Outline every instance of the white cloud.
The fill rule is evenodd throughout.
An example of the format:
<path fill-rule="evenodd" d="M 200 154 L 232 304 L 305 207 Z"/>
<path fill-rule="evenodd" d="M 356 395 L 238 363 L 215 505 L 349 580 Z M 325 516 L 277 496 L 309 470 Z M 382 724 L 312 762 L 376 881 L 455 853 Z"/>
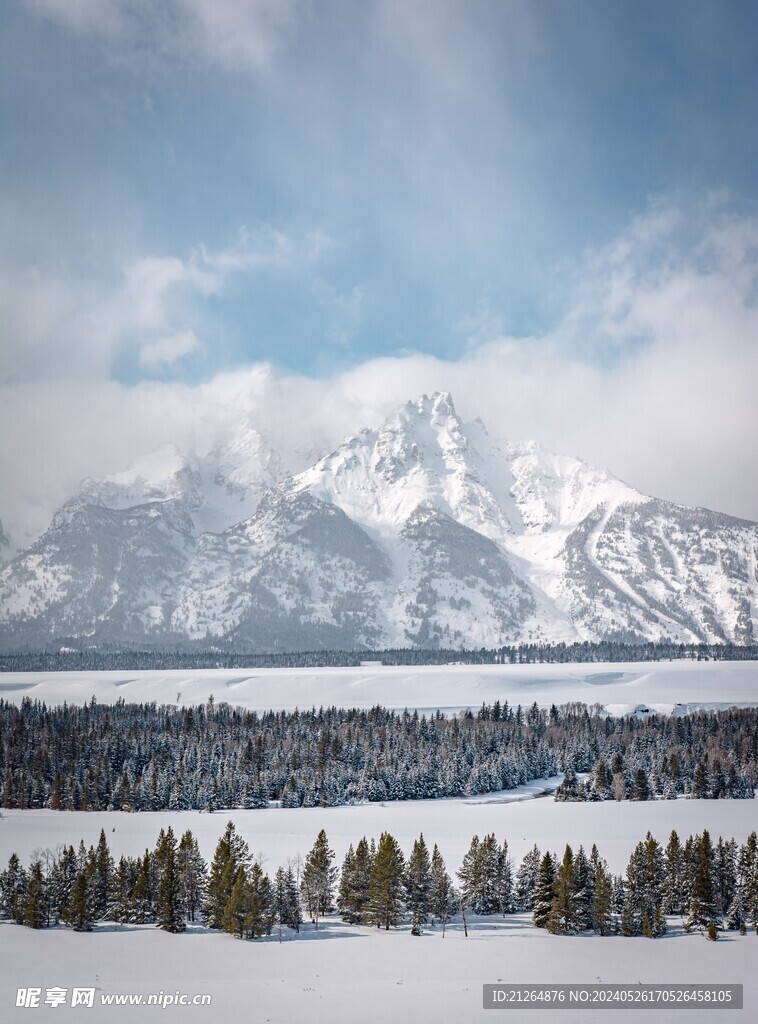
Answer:
<path fill-rule="evenodd" d="M 5 343 L 0 350 L 0 383 L 35 378 L 83 377 L 91 379 L 109 376 L 115 357 L 130 347 L 140 352 L 186 330 L 190 320 L 196 333 L 203 322 L 203 300 L 220 295 L 231 275 L 296 270 L 315 263 L 333 244 L 328 236 L 315 231 L 298 238 L 263 225 L 255 229 L 241 229 L 233 245 L 216 251 L 200 245 L 187 257 L 147 255 L 129 261 L 114 281 L 83 281 L 58 268 L 0 268 L 0 306 L 3 310 Z M 147 369 L 160 365 L 149 359 L 141 364 Z"/>
<path fill-rule="evenodd" d="M 40 15 L 54 19 L 72 31 L 101 39 L 117 59 L 139 65 L 151 56 L 162 59 L 201 60 L 232 70 L 260 71 L 266 68 L 304 6 L 303 0 L 163 0 L 157 5 L 148 0 L 26 0 L 27 5 Z"/>
<path fill-rule="evenodd" d="M 153 371 L 173 367 L 187 356 L 202 350 L 202 345 L 192 330 L 187 329 L 167 336 L 161 337 L 142 346 L 139 353 L 139 366 Z"/>
<path fill-rule="evenodd" d="M 709 200 L 684 207 L 654 207 L 611 245 L 590 255 L 581 270 L 575 300 L 554 329 L 539 338 L 485 337 L 488 325 L 498 325 L 485 307 L 468 320 L 475 339 L 461 360 L 449 361 L 419 354 L 374 359 L 326 379 L 278 375 L 265 364 L 222 373 L 194 386 L 167 381 L 128 387 L 109 381 L 33 381 L 4 387 L 0 396 L 0 476 L 5 486 L 0 515 L 13 533 L 27 523 L 32 531 L 44 528 L 54 508 L 87 475 L 98 476 L 124 467 L 132 459 L 170 440 L 204 450 L 239 416 L 248 415 L 276 444 L 303 462 L 314 448 L 333 446 L 361 426 L 378 424 L 396 405 L 423 392 L 451 389 L 460 413 L 466 420 L 480 415 L 493 435 L 513 439 L 533 436 L 552 448 L 603 465 L 649 494 L 758 519 L 758 482 L 755 471 L 755 382 L 758 378 L 758 219 L 731 215 L 726 205 Z M 155 283 L 154 297 L 137 313 L 145 323 L 157 324 L 165 297 L 183 282 L 200 287 L 193 275 L 213 274 L 214 259 L 198 257 L 173 265 L 158 264 L 136 276 Z M 48 304 L 67 306 L 68 301 L 53 294 Z"/>

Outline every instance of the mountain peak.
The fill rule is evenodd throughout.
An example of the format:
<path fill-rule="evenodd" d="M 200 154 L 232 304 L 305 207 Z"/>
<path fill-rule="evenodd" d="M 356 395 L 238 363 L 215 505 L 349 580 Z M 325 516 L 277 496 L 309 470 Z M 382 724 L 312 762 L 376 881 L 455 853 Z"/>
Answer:
<path fill-rule="evenodd" d="M 452 419 L 458 426 L 460 425 L 451 394 L 447 391 L 438 391 L 430 395 L 424 394 L 415 400 L 408 401 L 400 412 L 407 419 L 418 419 L 427 420 L 436 425 L 440 425 Z"/>

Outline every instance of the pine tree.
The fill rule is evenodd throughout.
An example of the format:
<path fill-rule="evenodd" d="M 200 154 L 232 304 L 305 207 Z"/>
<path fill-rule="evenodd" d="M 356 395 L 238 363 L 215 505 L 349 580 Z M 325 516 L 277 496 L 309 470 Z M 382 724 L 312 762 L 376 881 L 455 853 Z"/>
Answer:
<path fill-rule="evenodd" d="M 227 825 L 223 836 L 219 839 L 211 865 L 203 903 L 203 914 L 207 923 L 210 928 L 223 928 L 222 918 L 237 878 L 239 867 L 247 869 L 250 857 L 247 844 L 237 833 L 234 823 L 230 820 Z"/>
<path fill-rule="evenodd" d="M 710 921 L 716 921 L 718 915 L 716 904 L 717 899 L 714 881 L 714 851 L 708 830 L 704 830 L 702 834 L 695 839 L 695 859 L 693 885 L 688 916 L 684 926 L 686 930 L 706 931 Z"/>
<path fill-rule="evenodd" d="M 281 929 L 285 926 L 299 933 L 302 917 L 299 891 L 294 873 L 290 865 L 286 868 L 280 867 L 277 871 L 274 884 L 274 906 L 275 920 L 279 926 L 279 938 L 281 942 Z"/>
<path fill-rule="evenodd" d="M 333 893 L 338 869 L 333 867 L 334 854 L 329 847 L 326 832 L 322 829 L 319 833 L 314 844 L 305 861 L 301 888 L 304 904 L 312 920 L 317 928 L 319 918 L 333 911 Z"/>
<path fill-rule="evenodd" d="M 275 898 L 273 889 L 269 878 L 263 871 L 260 864 L 256 860 L 251 867 L 248 879 L 249 903 L 249 913 L 246 924 L 249 936 L 254 939 L 270 934 L 275 918 Z"/>
<path fill-rule="evenodd" d="M 725 925 L 728 929 L 738 930 L 744 933 L 751 922 L 751 889 L 758 889 L 758 857 L 756 853 L 756 833 L 752 833 L 747 842 L 740 847 L 736 858 L 734 891 L 731 902 L 727 910 Z"/>
<path fill-rule="evenodd" d="M 665 875 L 665 866 L 663 853 L 659 844 L 648 831 L 645 841 L 638 843 L 631 856 L 627 870 L 625 900 L 622 915 L 622 932 L 626 935 L 644 935 L 654 937 L 665 932 L 665 916 L 663 912 L 663 887 Z"/>
<path fill-rule="evenodd" d="M 536 844 L 523 858 L 516 877 L 515 896 L 516 910 L 532 912 L 533 906 L 534 892 L 540 865 L 540 852 Z"/>
<path fill-rule="evenodd" d="M 613 883 L 605 862 L 599 855 L 595 856 L 597 847 L 593 847 L 594 879 L 591 909 L 591 925 L 594 931 L 603 936 L 613 933 L 613 919 L 612 915 L 613 899 Z"/>
<path fill-rule="evenodd" d="M 507 840 L 503 840 L 498 857 L 497 892 L 498 907 L 503 916 L 513 912 L 515 899 L 514 894 L 513 872 Z"/>
<path fill-rule="evenodd" d="M 592 927 L 592 904 L 594 892 L 594 882 L 595 872 L 581 844 L 573 862 L 573 891 L 576 925 L 577 931 L 584 931 Z M 593 847 L 593 853 L 597 855 L 596 847 Z"/>
<path fill-rule="evenodd" d="M 154 895 L 152 857 L 147 849 L 144 856 L 140 861 L 133 889 L 130 896 L 129 920 L 131 923 L 144 924 L 150 922 L 154 919 Z"/>
<path fill-rule="evenodd" d="M 94 854 L 92 886 L 92 896 L 95 915 L 98 921 L 106 917 L 110 900 L 113 871 L 113 861 L 108 846 L 104 829 L 101 829 L 98 844 Z"/>
<path fill-rule="evenodd" d="M 429 903 L 431 884 L 431 866 L 428 851 L 422 834 L 414 843 L 405 870 L 405 898 L 406 908 L 411 917 L 412 934 L 419 935 L 429 916 Z"/>
<path fill-rule="evenodd" d="M 663 905 L 665 913 L 676 914 L 682 914 L 686 912 L 687 905 L 684 881 L 685 866 L 683 849 L 676 831 L 672 829 L 665 851 L 665 876 L 663 890 Z"/>
<path fill-rule="evenodd" d="M 91 884 L 91 875 L 85 870 L 78 871 L 72 890 L 70 900 L 64 911 L 63 918 L 64 922 L 76 931 L 92 931 L 96 917 Z"/>
<path fill-rule="evenodd" d="M 341 867 L 336 901 L 337 909 L 344 920 L 354 924 L 351 920 L 352 875 L 355 865 L 355 851 L 351 842 Z"/>
<path fill-rule="evenodd" d="M 474 835 L 460 867 L 457 872 L 457 876 L 460 882 L 460 896 L 462 908 L 470 907 L 478 914 L 481 903 L 481 893 L 483 888 L 481 844 L 478 835 Z"/>
<path fill-rule="evenodd" d="M 716 894 L 717 913 L 720 919 L 726 914 L 733 901 L 736 884 L 736 869 L 737 845 L 733 838 L 725 842 L 720 836 L 715 849 L 714 879 Z"/>
<path fill-rule="evenodd" d="M 73 846 L 64 847 L 60 856 L 55 862 L 51 871 L 50 892 L 51 915 L 54 922 L 59 921 L 62 917 L 64 909 L 69 901 L 77 873 L 76 856 Z"/>
<path fill-rule="evenodd" d="M 746 922 L 750 924 L 758 935 L 758 836 L 754 830 L 748 837 L 745 846 L 746 869 L 748 880 L 746 887 Z"/>
<path fill-rule="evenodd" d="M 385 832 L 381 835 L 369 882 L 368 918 L 379 927 L 384 926 L 385 930 L 397 925 L 402 914 L 404 889 L 403 883 L 404 869 L 404 857 L 394 837 Z"/>
<path fill-rule="evenodd" d="M 691 798 L 696 799 L 708 798 L 710 791 L 710 782 L 707 762 L 704 757 L 697 765 L 694 772 L 692 789 L 690 794 Z"/>
<path fill-rule="evenodd" d="M 533 896 L 533 922 L 536 927 L 546 928 L 552 905 L 553 897 L 553 888 L 555 880 L 555 867 L 552 855 L 547 851 L 541 859 Z"/>
<path fill-rule="evenodd" d="M 28 881 L 26 872 L 20 863 L 18 856 L 14 853 L 10 857 L 7 869 L 0 876 L 0 914 L 5 918 L 19 924 L 23 923 L 26 894 Z"/>
<path fill-rule="evenodd" d="M 23 923 L 28 927 L 35 929 L 40 929 L 45 926 L 47 914 L 47 894 L 43 876 L 41 863 L 38 859 L 32 865 L 29 872 L 24 908 Z"/>
<path fill-rule="evenodd" d="M 205 886 L 207 874 L 207 866 L 200 852 L 197 840 L 190 830 L 186 830 L 180 841 L 177 853 L 177 863 L 183 907 L 183 915 L 185 919 L 194 922 L 202 904 L 205 892 Z"/>
<path fill-rule="evenodd" d="M 550 910 L 546 925 L 548 931 L 555 934 L 575 934 L 578 929 L 577 924 L 574 878 L 574 862 L 572 849 L 567 844 L 563 859 L 558 868 L 554 884 Z"/>
<path fill-rule="evenodd" d="M 639 767 L 635 773 L 633 781 L 629 791 L 629 800 L 644 801 L 651 799 L 651 794 L 650 785 L 647 773 L 643 767 Z"/>
<path fill-rule="evenodd" d="M 240 938 L 244 938 L 248 931 L 251 912 L 251 894 L 244 867 L 240 865 L 236 872 L 234 881 L 228 900 L 221 916 L 221 926 L 225 932 L 236 935 Z"/>
<path fill-rule="evenodd" d="M 107 913 L 107 918 L 117 922 L 128 922 L 130 913 L 130 898 L 136 879 L 136 874 L 130 861 L 122 855 L 113 873 L 113 879 Z"/>
<path fill-rule="evenodd" d="M 186 924 L 183 913 L 181 879 L 177 861 L 177 843 L 172 829 L 169 825 L 164 842 L 160 866 L 160 878 L 156 906 L 156 915 L 158 927 L 165 931 L 173 933 L 185 930 Z"/>
<path fill-rule="evenodd" d="M 432 915 L 442 924 L 442 934 L 444 938 L 447 923 L 455 912 L 456 896 L 451 879 L 446 869 L 444 860 L 436 844 L 435 844 L 432 855 L 430 872 L 431 876 L 431 882 L 429 896 L 429 908 Z"/>
<path fill-rule="evenodd" d="M 374 841 L 370 846 L 365 836 L 359 842 L 351 860 L 347 857 L 341 873 L 338 908 L 344 920 L 350 923 L 361 923 L 365 922 L 371 871 L 375 857 Z"/>

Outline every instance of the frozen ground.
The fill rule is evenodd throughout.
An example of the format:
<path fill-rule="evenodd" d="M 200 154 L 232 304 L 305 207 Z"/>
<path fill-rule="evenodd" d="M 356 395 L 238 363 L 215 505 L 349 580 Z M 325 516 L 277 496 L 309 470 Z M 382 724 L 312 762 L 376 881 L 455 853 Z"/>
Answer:
<path fill-rule="evenodd" d="M 729 935 L 716 943 L 678 933 L 660 940 L 548 936 L 517 917 L 478 923 L 466 941 L 456 925 L 443 941 L 438 932 L 420 937 L 331 924 L 296 941 L 248 943 L 198 930 L 176 937 L 153 929 L 106 926 L 87 936 L 60 929 L 39 932 L 0 923 L 0 1019 L 88 1019 L 84 1008 L 40 1007 L 31 1014 L 14 1006 L 18 986 L 96 986 L 98 994 L 175 992 L 213 995 L 212 1007 L 98 1007 L 89 1019 L 123 1021 L 151 1019 L 219 1021 L 235 1018 L 256 1022 L 460 1022 L 480 1019 L 483 982 L 742 982 L 745 986 L 745 1011 L 654 1010 L 635 1020 L 687 1022 L 758 1020 L 758 938 Z M 323 826 L 340 862 L 350 841 L 391 830 L 406 852 L 419 832 L 439 844 L 451 872 L 458 867 L 472 835 L 493 831 L 508 842 L 515 859 L 536 843 L 543 850 L 596 843 L 614 871 L 623 870 L 633 847 L 649 828 L 662 843 L 674 827 L 682 836 L 704 829 L 742 841 L 758 824 L 756 801 L 662 801 L 638 803 L 558 804 L 549 796 L 530 800 L 556 783 L 545 779 L 519 791 L 466 799 L 389 803 L 350 807 L 220 812 L 99 813 L 8 810 L 0 821 L 0 864 L 15 850 L 26 864 L 35 849 L 73 842 L 94 843 L 104 827 L 113 853 L 139 854 L 154 844 L 159 829 L 172 824 L 177 833 L 191 827 L 209 859 L 227 820 L 231 817 L 255 854 L 262 853 L 267 871 L 308 849 Z M 617 712 L 647 707 L 675 713 L 687 707 L 758 703 L 758 664 L 674 663 L 656 664 L 352 669 L 0 675 L 0 695 L 17 702 L 26 695 L 53 703 L 91 699 L 196 703 L 209 697 L 261 710 L 325 704 L 456 709 L 507 698 L 511 703 L 598 702 Z M 625 1019 L 634 1011 L 528 1011 L 527 1022 Z M 506 1017 L 520 1021 L 522 1011 Z"/>
<path fill-rule="evenodd" d="M 105 926 L 87 935 L 60 929 L 40 932 L 0 923 L 0 1014 L 3 1020 L 105 1021 L 244 1021 L 253 1024 L 353 1024 L 495 1021 L 572 1024 L 588 1020 L 697 1023 L 755 1021 L 758 1014 L 758 937 L 730 935 L 713 944 L 699 935 L 685 935 L 675 925 L 673 934 L 654 941 L 643 938 L 556 937 L 529 926 L 522 914 L 507 919 L 475 923 L 466 940 L 459 926 L 449 928 L 444 940 L 439 931 L 412 938 L 407 928 L 398 933 L 329 923 L 315 931 L 309 924 L 299 939 L 277 943 L 276 936 L 255 943 L 197 929 L 174 937 L 151 927 Z M 538 1010 L 506 1012 L 500 1017 L 482 1009 L 482 984 L 497 981 L 516 983 L 684 983 L 743 983 L 744 1011 L 650 1010 Z M 95 987 L 97 1004 L 102 994 L 180 992 L 190 995 L 211 994 L 212 1006 L 155 1007 L 100 1006 L 93 1009 L 41 1006 L 33 1011 L 14 1008 L 17 987 L 50 987 L 54 986 L 71 987 Z"/>
<path fill-rule="evenodd" d="M 495 833 L 499 839 L 507 838 L 513 857 L 519 858 L 534 845 L 562 853 L 565 842 L 590 849 L 594 841 L 615 872 L 624 869 L 634 846 L 649 830 L 663 843 L 674 828 L 682 837 L 708 828 L 714 836 L 734 837 L 742 843 L 751 830 L 758 828 L 758 800 L 688 800 L 639 802 L 557 803 L 550 797 L 513 801 L 511 793 L 474 798 L 377 803 L 341 807 L 220 811 L 213 814 L 198 811 L 118 812 L 73 812 L 5 810 L 0 825 L 0 863 L 5 864 L 13 851 L 27 864 L 33 849 L 85 841 L 87 845 L 96 843 L 103 827 L 113 854 L 140 855 L 155 843 L 159 829 L 171 825 L 178 836 L 189 827 L 197 837 L 204 856 L 209 860 L 227 821 L 232 818 L 254 854 L 262 853 L 269 872 L 299 853 L 305 857 L 320 829 L 324 828 L 340 863 L 350 843 L 390 830 L 407 853 L 421 831 L 429 844 L 437 843 L 451 871 L 458 868 L 473 834 Z"/>
<path fill-rule="evenodd" d="M 616 714 L 644 707 L 674 714 L 702 706 L 758 704 L 758 662 L 682 662 L 500 666 L 385 667 L 368 665 L 362 668 L 226 670 L 60 673 L 0 673 L 0 697 L 18 703 L 26 696 L 53 704 L 65 701 L 82 704 L 94 695 L 98 701 L 111 703 L 121 698 L 129 702 L 153 701 L 170 704 L 197 704 L 213 698 L 257 710 L 302 708 L 323 705 L 366 707 L 381 704 L 387 707 L 456 710 L 507 699 L 513 705 L 564 703 L 571 700 L 603 704 Z"/>

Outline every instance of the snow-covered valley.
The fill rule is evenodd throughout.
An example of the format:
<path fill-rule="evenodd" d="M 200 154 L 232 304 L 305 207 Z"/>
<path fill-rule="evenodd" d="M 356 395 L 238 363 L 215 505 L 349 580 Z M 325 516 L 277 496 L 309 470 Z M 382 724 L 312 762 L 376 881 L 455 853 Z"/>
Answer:
<path fill-rule="evenodd" d="M 755 936 L 724 932 L 719 942 L 706 942 L 701 934 L 685 935 L 676 919 L 663 939 L 552 935 L 531 926 L 527 915 L 475 919 L 466 939 L 458 917 L 442 939 L 439 928 L 411 937 L 408 923 L 388 933 L 327 918 L 317 930 L 307 923 L 300 937 L 245 942 L 195 926 L 177 937 L 143 925 L 100 924 L 88 935 L 61 928 L 39 931 L 0 922 L 0 1001 L 11 1008 L 18 987 L 94 986 L 97 996 L 119 993 L 211 995 L 212 1006 L 168 1006 L 159 1016 L 214 1021 L 245 1013 L 261 1020 L 287 1022 L 469 1020 L 481 1012 L 484 982 L 692 982 L 744 984 L 746 1015 L 758 1006 Z M 494 832 L 516 862 L 534 846 L 560 854 L 566 843 L 589 850 L 595 842 L 612 872 L 623 872 L 632 850 L 648 831 L 664 845 L 672 828 L 682 837 L 704 830 L 742 842 L 758 824 L 754 800 L 668 800 L 561 803 L 544 793 L 555 788 L 557 779 L 536 780 L 520 789 L 478 797 L 362 804 L 350 806 L 218 811 L 97 812 L 6 809 L 0 821 L 0 865 L 15 851 L 24 863 L 63 844 L 96 844 L 103 828 L 113 855 L 135 857 L 154 845 L 159 830 L 171 825 L 177 836 L 191 828 L 207 861 L 229 819 L 268 873 L 309 850 L 322 827 L 339 864 L 352 842 L 391 831 L 406 854 L 419 834 L 439 847 L 452 874 L 460 866 L 472 836 Z M 758 668 L 753 663 L 674 662 L 656 663 L 390 668 L 369 664 L 356 669 L 3 674 L 1 697 L 16 704 L 29 697 L 49 704 L 123 701 L 193 705 L 211 698 L 258 710 L 329 705 L 457 710 L 499 700 L 541 706 L 574 700 L 602 704 L 611 712 L 682 714 L 695 708 L 758 704 Z M 93 1019 L 143 1020 L 160 1011 L 152 1006 L 100 1006 Z M 693 1011 L 652 1010 L 650 1021 L 687 1020 Z M 59 1005 L 56 1019 L 76 1019 L 80 1009 Z M 585 1020 L 589 1011 L 563 1010 L 560 1020 Z M 554 1011 L 535 1009 L 528 1020 L 552 1020 Z M 732 1020 L 727 1010 L 708 1012 L 707 1020 Z M 41 1006 L 37 1016 L 46 1017 L 54 1008 Z M 632 1011 L 616 1010 L 616 1018 L 625 1019 Z"/>
<path fill-rule="evenodd" d="M 203 703 L 209 699 L 259 711 L 329 706 L 369 708 L 378 704 L 388 708 L 454 712 L 499 700 L 526 707 L 536 702 L 543 707 L 577 700 L 589 705 L 600 704 L 616 715 L 646 708 L 668 714 L 718 706 L 758 705 L 758 662 L 708 662 L 674 661 L 593 664 L 389 666 L 368 663 L 358 668 L 134 671 L 7 673 L 0 674 L 0 697 L 15 704 L 26 698 L 52 703 L 84 703 L 94 697 L 99 702 L 153 702 L 177 706 Z"/>

